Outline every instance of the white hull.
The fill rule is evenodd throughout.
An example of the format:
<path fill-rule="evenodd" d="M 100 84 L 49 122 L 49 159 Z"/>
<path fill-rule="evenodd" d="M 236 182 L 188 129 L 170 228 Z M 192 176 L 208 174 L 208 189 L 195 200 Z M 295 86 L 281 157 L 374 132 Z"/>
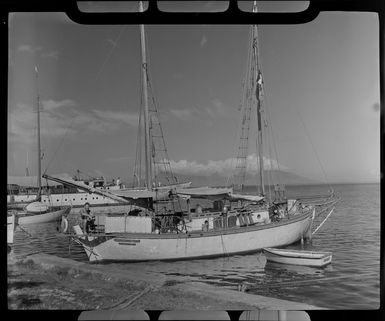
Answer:
<path fill-rule="evenodd" d="M 49 196 L 45 195 L 41 195 L 41 202 L 55 206 L 62 206 L 83 207 L 86 202 L 90 203 L 91 206 L 98 205 L 104 206 L 120 204 L 119 202 L 110 198 L 102 196 L 98 194 L 91 193 L 85 192 L 78 192 L 80 193 L 57 194 L 53 194 Z M 12 195 L 13 202 L 18 203 L 28 203 L 34 201 L 36 198 L 36 194 L 26 194 L 22 195 Z M 12 204 L 11 196 L 7 194 L 7 204 Z"/>
<path fill-rule="evenodd" d="M 34 224 L 50 222 L 58 220 L 65 212 L 69 213 L 71 209 L 70 207 L 65 207 L 63 208 L 59 208 L 56 210 L 50 211 L 46 213 L 41 213 L 34 214 L 23 212 L 18 212 L 16 215 L 17 224 L 21 225 Z"/>
<path fill-rule="evenodd" d="M 15 221 L 15 215 L 12 214 L 7 216 L 7 244 L 13 244 L 14 237 Z"/>
<path fill-rule="evenodd" d="M 127 204 L 123 204 L 120 202 L 111 198 L 98 194 L 86 192 L 80 192 L 76 193 L 54 194 L 49 195 L 41 195 L 41 202 L 55 206 L 71 206 L 74 208 L 82 208 L 87 201 L 92 207 L 100 206 L 99 207 L 108 209 L 110 205 L 111 206 L 123 206 L 130 207 L 129 200 L 127 200 Z M 24 194 L 20 195 L 7 195 L 7 203 L 8 205 L 20 203 L 20 206 L 22 206 L 35 200 L 37 195 L 35 194 Z M 167 200 L 169 193 L 165 191 L 160 191 L 154 199 L 155 200 Z M 123 191 L 126 189 L 122 189 L 119 191 Z"/>
<path fill-rule="evenodd" d="M 332 253 L 328 252 L 321 252 L 299 251 L 292 250 L 272 249 L 264 249 L 264 253 L 268 261 L 285 264 L 300 265 L 318 267 L 322 267 L 327 265 L 331 263 L 332 259 Z"/>
<path fill-rule="evenodd" d="M 90 261 L 110 260 L 119 261 L 175 260 L 222 256 L 233 254 L 251 252 L 267 247 L 281 246 L 288 245 L 297 241 L 304 235 L 310 226 L 311 220 L 311 213 L 303 214 L 288 220 L 283 220 L 278 223 L 273 223 L 262 225 L 256 225 L 245 227 L 237 227 L 225 230 L 215 230 L 211 232 L 182 234 L 153 234 L 123 233 L 119 235 L 102 237 L 95 237 L 89 236 L 87 240 L 83 237 L 77 238 L 84 248 Z"/>

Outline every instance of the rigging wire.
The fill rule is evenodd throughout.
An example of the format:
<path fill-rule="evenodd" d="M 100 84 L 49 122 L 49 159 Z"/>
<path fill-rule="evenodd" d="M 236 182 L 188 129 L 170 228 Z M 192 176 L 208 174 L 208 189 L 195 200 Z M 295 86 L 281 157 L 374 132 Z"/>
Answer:
<path fill-rule="evenodd" d="M 275 142 L 273 134 L 271 118 L 270 116 L 269 109 L 267 106 L 267 101 L 265 97 L 265 92 L 263 91 L 265 106 L 264 111 L 266 111 L 265 113 L 267 120 L 267 126 L 266 124 L 268 134 L 266 136 L 266 140 L 268 140 L 269 157 L 270 165 L 269 173 L 268 178 L 270 178 L 270 183 L 268 186 L 270 199 L 272 199 L 271 186 L 275 184 L 275 180 L 273 176 L 273 170 L 274 158 L 276 161 L 277 166 L 279 171 L 280 169 L 278 158 L 278 154 L 274 155 L 272 149 L 272 144 L 274 147 L 275 153 L 276 151 Z M 277 178 L 278 183 L 280 183 L 279 178 Z M 278 175 L 276 176 L 279 176 L 279 172 L 278 170 Z"/>
<path fill-rule="evenodd" d="M 141 184 L 142 164 L 142 136 L 141 138 L 142 133 L 141 133 L 143 106 L 143 90 L 142 86 L 139 86 L 140 97 L 139 112 L 139 124 L 137 134 L 136 156 L 135 160 L 134 169 L 134 176 L 133 187 L 135 187 L 135 179 L 139 180 L 138 181 L 138 186 L 139 188 Z M 142 73 L 140 73 L 141 77 L 140 80 L 142 84 Z"/>
<path fill-rule="evenodd" d="M 268 146 L 268 152 L 270 167 L 268 172 L 267 179 L 268 192 L 270 200 L 272 199 L 271 188 L 272 184 L 274 184 L 274 182 L 272 174 L 272 160 L 273 156 L 272 153 L 270 140 L 267 134 L 266 137 L 266 143 Z M 269 126 L 264 126 L 267 127 Z"/>
<path fill-rule="evenodd" d="M 66 130 L 60 141 L 60 142 L 57 147 L 53 155 L 49 161 L 44 172 L 44 174 L 46 174 L 49 168 L 53 161 L 56 157 L 59 151 L 63 144 L 65 139 L 68 134 L 70 129 L 72 129 L 72 126 L 76 118 L 77 117 L 73 117 L 73 118 L 70 125 Z"/>
<path fill-rule="evenodd" d="M 247 160 L 249 148 L 250 122 L 252 111 L 253 102 L 252 101 L 252 88 L 251 90 L 252 82 L 252 48 L 249 47 L 247 61 L 245 79 L 245 84 L 242 96 L 243 110 L 243 116 L 241 122 L 241 132 L 239 140 L 238 153 L 237 152 L 236 162 L 235 173 L 234 177 L 238 177 L 239 181 L 238 185 L 242 188 L 245 182 L 246 175 L 248 162 Z M 253 34 L 250 30 L 249 35 L 249 46 L 252 42 Z"/>
<path fill-rule="evenodd" d="M 117 46 L 120 39 L 124 31 L 127 27 L 127 25 L 125 25 L 121 28 L 120 32 L 116 38 L 113 42 L 112 46 L 109 51 L 99 70 L 98 71 L 94 80 L 95 84 L 97 82 L 101 74 L 101 73 L 109 59 L 111 58 L 113 52 Z"/>
<path fill-rule="evenodd" d="M 126 29 L 127 25 L 125 25 L 121 28 L 120 32 L 116 38 L 113 46 L 110 50 L 106 58 L 103 62 L 96 76 L 94 81 L 96 82 L 98 79 L 104 67 L 110 58 L 114 50 L 117 46 L 120 39 L 122 35 L 124 30 Z M 66 137 L 76 118 L 77 117 L 74 117 L 71 122 L 70 126 L 66 131 L 61 140 L 57 148 L 49 162 L 44 173 L 45 175 L 49 167 L 55 158 L 64 141 L 65 136 Z M 84 126 L 81 131 L 82 131 L 86 130 Z"/>
<path fill-rule="evenodd" d="M 226 184 L 227 188 L 231 179 L 233 186 L 236 182 L 235 183 L 236 170 L 236 166 L 234 166 L 234 162 L 238 161 L 239 145 L 237 149 L 237 145 L 239 132 L 242 136 L 242 131 L 241 133 L 243 122 L 243 117 L 241 117 L 238 123 L 237 130 L 234 136 L 232 159 L 231 158 L 230 168 L 234 168 L 228 175 L 226 180 Z M 242 92 L 238 108 L 238 110 L 242 116 L 245 112 L 245 98 L 246 94 L 245 93 L 247 84 L 250 54 L 250 50 L 247 50 L 248 54 L 247 60 L 244 69 L 244 77 L 242 81 L 241 90 Z M 249 40 L 246 47 L 249 47 L 251 36 L 250 27 L 249 30 Z"/>
<path fill-rule="evenodd" d="M 306 134 L 307 138 L 308 138 L 314 153 L 319 164 L 325 179 L 325 183 L 331 188 L 325 171 L 320 160 L 319 156 L 311 139 L 309 132 L 308 132 L 305 124 L 297 108 L 296 107 L 296 111 L 298 115 L 298 116 Z"/>
<path fill-rule="evenodd" d="M 270 125 L 269 127 L 271 132 L 271 136 L 273 143 L 273 147 L 275 152 L 275 156 L 277 163 L 277 167 L 279 171 L 281 170 L 280 167 L 279 157 L 276 145 L 276 139 L 273 130 L 272 122 L 270 112 L 268 108 L 266 108 L 268 121 Z M 266 92 L 265 86 L 263 78 L 262 79 L 262 88 L 265 104 L 265 105 L 269 105 L 268 100 L 268 96 Z M 263 69 L 261 64 L 260 68 L 262 75 L 263 73 Z"/>
<path fill-rule="evenodd" d="M 243 147 L 244 149 L 242 157 L 244 157 L 244 165 L 242 171 L 240 175 L 242 187 L 245 183 L 246 175 L 248 164 L 247 158 L 250 146 L 250 141 L 249 137 L 250 133 L 250 124 L 253 114 L 255 118 L 255 110 L 253 111 L 253 97 L 252 93 L 253 87 L 253 81 L 252 77 L 253 69 L 253 51 L 252 47 L 253 39 L 253 33 L 251 28 L 250 33 L 250 38 L 249 43 L 250 45 L 248 57 L 247 80 L 247 84 L 245 94 L 245 98 L 246 108 L 247 114 L 245 114 L 245 121 L 247 125 L 243 130 L 242 134 L 244 139 L 246 134 L 247 139 Z"/>
<path fill-rule="evenodd" d="M 178 183 L 177 179 L 172 170 L 172 169 L 164 137 L 163 129 L 161 125 L 160 117 L 159 112 L 158 103 L 155 97 L 155 92 L 152 86 L 151 77 L 151 72 L 148 67 L 146 70 L 149 90 L 154 110 L 151 111 L 152 113 L 151 121 L 152 117 L 156 117 L 157 122 L 151 124 L 158 126 L 158 128 L 161 140 L 160 144 L 162 149 L 160 150 L 164 152 L 164 158 L 160 162 L 156 162 L 155 157 L 153 158 L 154 164 L 154 168 L 156 163 L 158 163 L 157 170 L 157 174 L 159 177 L 161 170 L 161 163 L 163 166 L 166 177 L 165 178 L 169 184 L 170 180 L 167 176 L 167 172 L 171 176 L 171 182 Z M 150 58 L 148 52 L 146 51 L 148 64 L 150 63 Z M 156 152 L 156 147 L 153 140 L 152 145 L 153 143 L 154 152 Z M 145 41 L 148 48 L 148 36 Z M 151 128 L 154 130 L 156 128 Z"/>

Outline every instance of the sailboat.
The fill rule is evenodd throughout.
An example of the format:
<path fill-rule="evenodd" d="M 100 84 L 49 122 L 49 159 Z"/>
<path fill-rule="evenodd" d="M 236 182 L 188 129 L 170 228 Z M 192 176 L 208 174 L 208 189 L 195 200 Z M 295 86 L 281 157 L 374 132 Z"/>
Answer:
<path fill-rule="evenodd" d="M 179 182 L 172 170 L 161 124 L 156 100 L 152 91 L 148 66 L 145 40 L 144 26 L 140 26 L 141 36 L 142 69 L 141 72 L 142 104 L 139 114 L 139 121 L 136 152 L 136 159 L 134 169 L 134 173 L 133 186 L 124 188 L 98 189 L 80 182 L 73 180 L 64 179 L 50 175 L 44 174 L 43 177 L 65 185 L 80 189 L 90 193 L 94 193 L 110 199 L 121 204 L 127 203 L 152 208 L 153 203 L 162 202 L 168 202 L 172 199 L 176 199 L 173 195 L 177 188 L 186 188 L 190 186 L 192 182 Z M 140 10 L 143 10 L 143 3 L 139 2 Z M 144 151 L 142 148 L 144 144 Z"/>
<path fill-rule="evenodd" d="M 36 199 L 28 203 L 21 208 L 9 206 L 9 214 L 15 214 L 15 224 L 23 225 L 28 224 L 42 223 L 54 221 L 58 220 L 61 216 L 70 212 L 71 208 L 70 206 L 51 206 L 42 202 L 41 201 L 42 186 L 41 179 L 41 163 L 42 155 L 41 151 L 40 126 L 40 104 L 39 91 L 37 94 L 37 158 L 38 169 L 37 180 L 38 191 L 36 197 Z M 38 70 L 35 66 L 36 80 L 38 84 Z"/>
<path fill-rule="evenodd" d="M 75 234 L 71 235 L 74 241 L 83 247 L 90 261 L 136 261 L 159 260 L 175 260 L 213 257 L 247 253 L 258 251 L 264 248 L 289 245 L 311 234 L 311 228 L 314 217 L 314 207 L 293 205 L 287 210 L 288 204 L 274 204 L 285 210 L 285 215 L 275 220 L 271 211 L 273 207 L 266 203 L 257 210 L 260 216 L 258 220 L 254 220 L 251 212 L 244 208 L 229 209 L 225 214 L 220 207 L 212 210 L 213 215 L 197 211 L 197 215 L 205 222 L 200 230 L 189 230 L 185 228 L 186 224 L 185 217 L 189 214 L 175 210 L 167 210 L 161 215 L 156 211 L 151 212 L 147 215 L 139 216 L 107 216 L 105 228 L 103 232 L 84 234 L 78 225 L 73 227 Z M 264 200 L 263 194 L 259 196 L 234 195 L 232 188 L 204 188 L 176 188 L 176 194 L 182 197 L 193 198 L 202 198 L 217 201 L 235 200 L 242 199 L 258 202 Z M 256 92 L 259 72 L 256 62 L 257 56 L 257 26 L 251 26 L 252 40 L 250 47 L 255 65 L 252 73 L 253 85 L 252 92 Z M 144 100 L 148 99 L 146 95 L 148 66 L 145 60 L 145 30 L 142 24 L 140 28 L 142 49 L 143 94 Z M 147 142 L 145 151 L 146 169 L 146 187 L 151 186 L 151 148 Z M 148 112 L 145 107 L 144 112 L 145 134 L 146 140 L 150 141 L 150 131 L 148 119 Z M 258 104 L 260 96 L 256 94 L 255 98 Z M 140 11 L 144 10 L 141 1 Z M 257 112 L 261 112 L 261 108 L 257 108 Z"/>

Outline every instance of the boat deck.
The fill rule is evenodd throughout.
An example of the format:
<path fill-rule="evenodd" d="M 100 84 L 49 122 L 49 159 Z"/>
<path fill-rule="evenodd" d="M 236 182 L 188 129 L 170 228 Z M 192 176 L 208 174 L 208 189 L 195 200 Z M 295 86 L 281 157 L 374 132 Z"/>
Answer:
<path fill-rule="evenodd" d="M 312 214 L 311 211 L 307 211 L 307 212 L 293 216 L 289 218 L 286 217 L 277 222 L 273 222 L 266 224 L 260 223 L 256 223 L 245 226 L 238 226 L 219 228 L 215 229 L 211 229 L 207 231 L 193 231 L 186 233 L 178 232 L 162 233 L 159 234 L 155 233 L 136 233 L 132 232 L 112 233 L 104 233 L 104 229 L 99 227 L 97 230 L 97 233 L 92 233 L 88 235 L 91 236 L 121 237 L 130 239 L 139 238 L 145 238 L 149 239 L 154 238 L 160 239 L 158 238 L 184 238 L 207 237 L 239 233 L 245 233 L 254 231 L 259 230 L 268 229 L 289 224 L 298 221 L 303 220 L 306 216 L 310 216 Z"/>

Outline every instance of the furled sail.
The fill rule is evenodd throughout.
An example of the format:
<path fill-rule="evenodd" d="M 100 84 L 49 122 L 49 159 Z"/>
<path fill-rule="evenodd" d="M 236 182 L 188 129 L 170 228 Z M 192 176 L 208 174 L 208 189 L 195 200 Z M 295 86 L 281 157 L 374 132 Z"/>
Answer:
<path fill-rule="evenodd" d="M 145 198 L 149 198 L 156 199 L 157 195 L 157 191 L 150 191 L 146 189 L 123 189 L 119 190 L 112 190 L 108 192 L 114 195 L 126 198 L 134 199 Z M 168 195 L 168 192 L 163 191 L 161 192 Z"/>
<path fill-rule="evenodd" d="M 230 188 L 224 188 L 202 187 L 198 187 L 196 188 L 177 188 L 176 191 L 179 196 L 183 198 L 196 198 L 214 200 L 223 199 L 229 197 L 230 193 L 232 193 L 234 189 Z"/>
<path fill-rule="evenodd" d="M 230 193 L 228 199 L 231 201 L 239 201 L 237 200 L 243 201 L 247 201 L 258 202 L 264 199 L 264 197 L 262 196 L 253 195 L 241 194 Z"/>

